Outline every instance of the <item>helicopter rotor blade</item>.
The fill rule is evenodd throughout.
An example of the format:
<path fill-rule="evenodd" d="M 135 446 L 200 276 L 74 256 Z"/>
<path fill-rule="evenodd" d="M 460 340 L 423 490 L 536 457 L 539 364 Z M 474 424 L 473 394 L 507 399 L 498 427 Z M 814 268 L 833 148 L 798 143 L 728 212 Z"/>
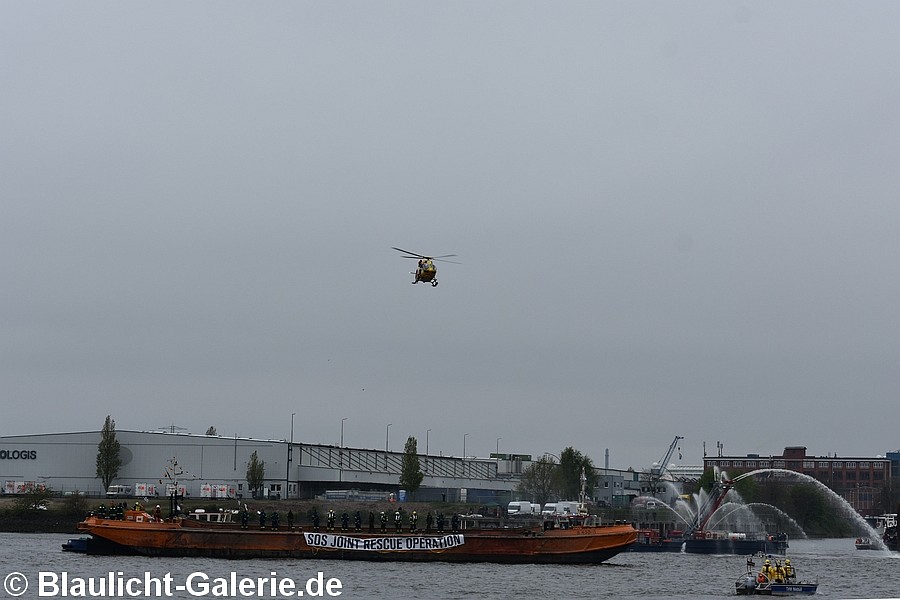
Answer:
<path fill-rule="evenodd" d="M 411 255 L 412 256 L 407 256 L 403 258 L 415 258 L 428 259 L 429 257 L 412 252 L 401 249 L 396 247 L 392 247 L 392 249 Z"/>
<path fill-rule="evenodd" d="M 447 255 L 443 255 L 435 257 L 431 257 L 408 251 L 395 247 L 391 248 L 404 253 L 410 256 L 402 256 L 402 258 L 422 259 L 429 260 L 436 260 L 442 262 L 446 262 L 456 264 L 463 264 L 456 261 L 445 260 L 446 258 L 458 256 L 454 254 Z"/>

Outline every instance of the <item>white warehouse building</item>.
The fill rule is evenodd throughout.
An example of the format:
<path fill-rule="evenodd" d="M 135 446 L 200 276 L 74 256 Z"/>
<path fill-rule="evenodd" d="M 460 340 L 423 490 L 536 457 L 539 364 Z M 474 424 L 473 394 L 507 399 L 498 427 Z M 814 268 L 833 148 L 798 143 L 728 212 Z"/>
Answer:
<path fill-rule="evenodd" d="M 164 497 L 170 493 L 171 480 L 166 475 L 176 460 L 178 491 L 189 498 L 211 497 L 250 498 L 246 479 L 247 467 L 253 453 L 265 464 L 264 494 L 272 498 L 310 498 L 329 490 L 369 490 L 398 491 L 403 453 L 286 441 L 176 433 L 116 430 L 122 464 L 113 483 L 127 488 L 136 497 Z M 16 494 L 34 486 L 44 486 L 59 494 L 81 492 L 97 498 L 107 493 L 95 472 L 101 431 L 83 432 L 0 436 L 0 490 L 4 494 Z M 425 476 L 416 498 L 427 500 L 483 502 L 507 499 L 514 489 L 523 465 L 522 461 L 497 458 L 468 458 L 419 455 L 420 467 Z"/>

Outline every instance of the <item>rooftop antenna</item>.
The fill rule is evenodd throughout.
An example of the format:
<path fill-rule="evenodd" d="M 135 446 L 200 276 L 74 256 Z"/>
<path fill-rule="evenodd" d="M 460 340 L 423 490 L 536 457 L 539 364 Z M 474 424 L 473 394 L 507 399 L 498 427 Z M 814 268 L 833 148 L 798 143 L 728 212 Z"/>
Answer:
<path fill-rule="evenodd" d="M 173 422 L 171 425 L 167 425 L 158 427 L 157 429 L 164 432 L 175 433 L 178 431 L 187 431 L 187 428 L 182 427 L 175 425 Z"/>

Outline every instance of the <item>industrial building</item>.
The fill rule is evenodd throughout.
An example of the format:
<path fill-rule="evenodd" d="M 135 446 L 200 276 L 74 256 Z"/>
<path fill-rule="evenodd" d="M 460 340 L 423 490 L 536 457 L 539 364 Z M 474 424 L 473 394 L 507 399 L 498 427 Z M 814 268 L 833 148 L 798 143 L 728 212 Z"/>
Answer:
<path fill-rule="evenodd" d="M 262 494 L 270 498 L 310 498 L 330 490 L 398 492 L 403 453 L 295 442 L 181 433 L 116 430 L 122 464 L 114 483 L 128 489 L 130 495 L 141 497 L 167 496 L 177 483 L 179 493 L 189 497 L 248 498 L 247 466 L 254 451 L 265 466 L 265 481 Z M 21 435 L 0 437 L 0 483 L 3 494 L 16 494 L 35 486 L 45 486 L 61 494 L 79 492 L 96 497 L 107 494 L 96 474 L 96 462 L 101 431 Z M 417 495 L 417 499 L 479 502 L 506 500 L 514 489 L 523 465 L 522 457 L 494 458 L 451 457 L 420 455 L 420 467 L 425 476 Z"/>
<path fill-rule="evenodd" d="M 324 495 L 330 498 L 379 499 L 398 492 L 404 453 L 299 442 L 196 434 L 168 431 L 142 431 L 116 430 L 122 464 L 113 484 L 121 487 L 123 497 L 168 497 L 174 490 L 188 498 L 250 499 L 246 470 L 254 452 L 265 467 L 265 483 L 257 494 L 273 499 L 307 499 Z M 95 470 L 101 433 L 97 431 L 0 436 L 0 494 L 16 494 L 41 485 L 58 494 L 82 493 L 93 498 L 108 494 Z M 531 455 L 497 453 L 487 458 L 418 455 L 424 478 L 416 494 L 417 500 L 505 504 L 518 498 L 515 491 L 523 471 L 532 463 Z M 638 471 L 609 468 L 607 455 L 605 468 L 597 468 L 598 485 L 590 494 L 600 506 L 623 507 L 645 492 L 646 475 Z M 699 477 L 699 466 L 693 476 L 672 478 L 677 490 L 681 481 Z"/>
<path fill-rule="evenodd" d="M 785 476 L 778 471 L 792 471 L 810 477 L 827 486 L 841 496 L 860 514 L 869 515 L 885 512 L 890 506 L 893 478 L 897 476 L 900 454 L 892 453 L 882 457 L 816 456 L 807 455 L 807 448 L 803 446 L 785 447 L 782 455 L 769 455 L 750 454 L 742 456 L 709 456 L 704 458 L 704 469 L 714 469 L 727 472 L 729 476 L 734 477 L 742 473 L 762 469 L 774 469 L 774 477 Z"/>

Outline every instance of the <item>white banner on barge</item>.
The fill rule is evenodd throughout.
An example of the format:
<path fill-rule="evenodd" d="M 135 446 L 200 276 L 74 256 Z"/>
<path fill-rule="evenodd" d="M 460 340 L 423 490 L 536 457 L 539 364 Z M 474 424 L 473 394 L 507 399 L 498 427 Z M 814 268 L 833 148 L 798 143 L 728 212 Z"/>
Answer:
<path fill-rule="evenodd" d="M 433 551 L 442 550 L 463 545 L 465 542 L 463 534 L 453 534 L 436 537 L 428 536 L 367 537 L 358 537 L 325 533 L 318 533 L 304 532 L 306 544 L 311 547 L 329 549 L 340 549 L 364 551 Z"/>

